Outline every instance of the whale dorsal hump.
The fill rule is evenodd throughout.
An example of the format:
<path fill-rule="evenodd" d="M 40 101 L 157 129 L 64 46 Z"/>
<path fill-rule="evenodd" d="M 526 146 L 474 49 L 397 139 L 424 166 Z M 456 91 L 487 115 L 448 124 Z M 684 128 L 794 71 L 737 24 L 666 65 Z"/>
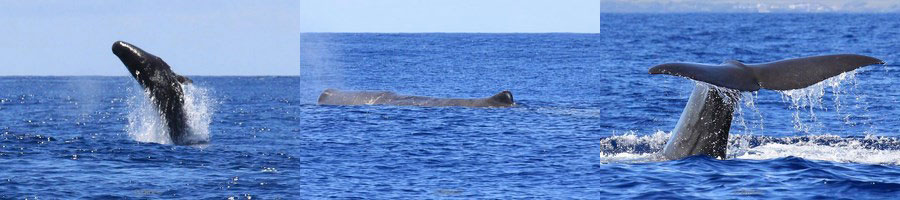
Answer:
<path fill-rule="evenodd" d="M 876 64 L 885 64 L 881 60 L 867 56 L 851 54 L 837 54 L 789 59 L 766 63 L 752 64 L 746 64 L 736 61 L 731 61 L 718 65 L 691 63 L 668 63 L 655 66 L 648 71 L 652 74 L 666 74 L 684 77 L 722 87 L 744 91 L 754 91 L 764 88 L 774 90 L 787 90 L 804 88 L 831 77 L 865 66 Z"/>
<path fill-rule="evenodd" d="M 514 101 L 513 96 L 511 92 L 506 90 L 494 95 L 489 98 L 490 99 L 496 102 L 507 104 L 514 104 Z"/>

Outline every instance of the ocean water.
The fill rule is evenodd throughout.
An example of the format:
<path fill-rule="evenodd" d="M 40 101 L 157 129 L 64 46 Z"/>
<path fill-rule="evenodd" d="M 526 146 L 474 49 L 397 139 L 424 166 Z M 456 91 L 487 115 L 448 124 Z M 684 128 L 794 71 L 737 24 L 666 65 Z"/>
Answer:
<path fill-rule="evenodd" d="M 322 198 L 401 199 L 517 199 L 524 198 L 635 199 L 830 198 L 863 199 L 894 198 L 900 194 L 900 112 L 896 74 L 900 60 L 900 14 L 604 14 L 598 34 L 547 33 L 543 34 L 422 33 L 416 34 L 344 33 L 299 33 L 299 50 L 300 65 L 295 76 L 251 77 L 221 77 L 189 76 L 196 82 L 184 89 L 194 137 L 209 141 L 205 146 L 170 146 L 163 127 L 140 87 L 124 71 L 117 77 L 0 77 L 0 199 L 134 198 L 139 199 L 318 199 Z M 732 127 L 727 161 L 700 156 L 663 162 L 655 157 L 675 125 L 695 82 L 683 78 L 648 74 L 651 65 L 678 61 L 714 63 L 735 59 L 750 63 L 833 53 L 864 54 L 885 60 L 887 65 L 866 67 L 801 90 L 744 93 Z M 326 88 L 353 90 L 388 90 L 410 95 L 480 98 L 510 89 L 519 105 L 513 108 L 409 107 L 387 106 L 316 106 L 317 95 Z M 161 54 L 166 49 L 146 49 Z M 178 73 L 179 63 L 169 63 Z"/>

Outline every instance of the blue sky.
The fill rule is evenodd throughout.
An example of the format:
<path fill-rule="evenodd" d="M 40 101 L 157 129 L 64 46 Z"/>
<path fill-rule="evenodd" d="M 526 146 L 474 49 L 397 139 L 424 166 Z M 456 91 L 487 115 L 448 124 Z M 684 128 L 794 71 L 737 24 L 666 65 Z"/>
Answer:
<path fill-rule="evenodd" d="M 188 75 L 300 75 L 301 32 L 568 32 L 591 33 L 600 31 L 601 12 L 702 12 L 706 9 L 740 8 L 736 12 L 780 11 L 787 7 L 814 8 L 840 12 L 848 12 L 874 10 L 878 12 L 900 12 L 900 0 L 823 0 L 815 1 L 793 0 L 722 0 L 718 1 L 698 0 L 415 0 L 317 0 L 285 1 L 263 0 L 256 1 L 192 0 L 188 1 L 156 0 L 113 1 L 105 0 L 36 0 L 30 1 L 0 0 L 0 75 L 106 75 L 123 76 L 128 75 L 119 61 L 111 52 L 110 47 L 115 40 L 128 41 L 166 60 L 177 73 Z"/>
<path fill-rule="evenodd" d="M 110 48 L 114 41 L 121 40 L 128 41 L 166 60 L 177 73 L 191 75 L 255 75 L 262 74 L 283 75 L 298 74 L 298 34 L 300 30 L 299 5 L 280 2 L 249 4 L 257 1 L 236 2 L 220 1 L 4 1 L 0 7 L 0 23 L 3 27 L 0 31 L 0 75 L 128 75 L 122 64 L 111 52 Z"/>
<path fill-rule="evenodd" d="M 387 1 L 304 1 L 299 7 L 315 9 L 305 9 L 300 14 L 302 20 L 301 25 L 304 31 L 317 32 L 598 32 L 600 23 L 600 0 L 558 0 L 534 1 L 512 0 L 389 0 Z"/>
<path fill-rule="evenodd" d="M 479 1 L 433 0 L 422 1 L 412 0 L 372 1 L 353 0 L 319 1 L 215 1 L 206 0 L 176 1 L 103 1 L 91 0 L 69 1 L 0 1 L 0 60 L 0 75 L 103 75 L 126 76 L 127 72 L 110 50 L 112 43 L 118 40 L 128 41 L 166 60 L 177 73 L 188 75 L 300 75 L 300 32 L 595 32 L 599 30 L 599 0 L 528 1 L 501 0 Z"/>

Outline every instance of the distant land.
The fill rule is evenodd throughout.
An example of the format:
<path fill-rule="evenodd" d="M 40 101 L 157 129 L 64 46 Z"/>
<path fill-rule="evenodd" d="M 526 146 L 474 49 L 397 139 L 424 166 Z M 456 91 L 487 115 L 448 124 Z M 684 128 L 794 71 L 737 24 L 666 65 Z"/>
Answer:
<path fill-rule="evenodd" d="M 900 12 L 900 0 L 821 0 L 816 1 L 802 0 L 759 0 L 755 1 L 727 0 L 716 0 L 712 1 L 708 0 L 601 0 L 600 5 L 601 12 L 614 13 L 666 13 L 709 12 L 742 13 L 893 13 Z"/>

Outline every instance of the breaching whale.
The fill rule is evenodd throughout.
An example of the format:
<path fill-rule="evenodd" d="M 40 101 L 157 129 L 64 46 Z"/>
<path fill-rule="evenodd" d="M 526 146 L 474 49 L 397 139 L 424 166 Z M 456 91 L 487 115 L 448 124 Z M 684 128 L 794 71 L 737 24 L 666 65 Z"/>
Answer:
<path fill-rule="evenodd" d="M 184 95 L 182 85 L 192 83 L 190 79 L 176 74 L 172 71 L 169 65 L 160 58 L 126 42 L 118 41 L 112 45 L 112 51 L 122 62 L 133 77 L 145 90 L 149 94 L 150 102 L 157 106 L 160 115 L 163 119 L 168 130 L 171 141 L 175 144 L 181 145 L 188 144 L 185 137 L 189 131 L 186 115 L 184 109 Z"/>
<path fill-rule="evenodd" d="M 341 91 L 334 89 L 326 89 L 320 96 L 318 100 L 318 104 L 323 105 L 389 105 L 412 106 L 428 106 L 432 107 L 447 106 L 474 107 L 510 107 L 515 105 L 513 98 L 512 93 L 508 91 L 503 91 L 490 97 L 477 99 L 461 99 L 439 98 L 419 96 L 411 96 L 399 95 L 393 92 L 385 91 Z"/>
<path fill-rule="evenodd" d="M 654 66 L 649 70 L 649 74 L 665 74 L 684 77 L 702 82 L 696 84 L 686 106 L 670 137 L 661 153 L 664 158 L 672 160 L 695 155 L 705 155 L 721 159 L 725 158 L 734 107 L 740 96 L 740 92 L 755 91 L 762 89 L 779 90 L 788 90 L 804 88 L 834 76 L 865 66 L 885 63 L 879 59 L 862 55 L 846 54 L 837 54 L 790 59 L 758 64 L 745 64 L 738 61 L 728 61 L 722 64 L 715 65 L 692 63 L 670 63 Z"/>

